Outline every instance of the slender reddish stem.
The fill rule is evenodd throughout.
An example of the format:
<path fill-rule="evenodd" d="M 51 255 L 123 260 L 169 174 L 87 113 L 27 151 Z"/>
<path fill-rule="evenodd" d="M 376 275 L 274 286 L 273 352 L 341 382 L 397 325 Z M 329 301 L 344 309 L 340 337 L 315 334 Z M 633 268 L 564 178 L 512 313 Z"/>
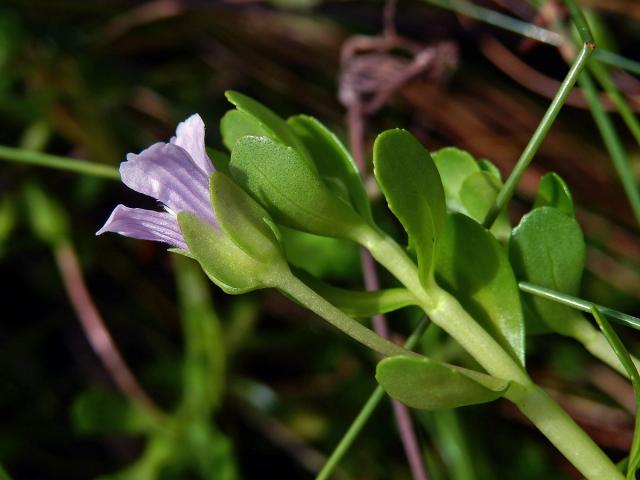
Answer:
<path fill-rule="evenodd" d="M 61 242 L 54 250 L 55 258 L 64 283 L 67 294 L 88 340 L 92 348 L 120 391 L 133 401 L 154 414 L 160 414 L 160 410 L 140 385 L 124 360 L 108 330 L 89 292 L 83 277 L 76 253 L 72 245 L 67 242 Z"/>

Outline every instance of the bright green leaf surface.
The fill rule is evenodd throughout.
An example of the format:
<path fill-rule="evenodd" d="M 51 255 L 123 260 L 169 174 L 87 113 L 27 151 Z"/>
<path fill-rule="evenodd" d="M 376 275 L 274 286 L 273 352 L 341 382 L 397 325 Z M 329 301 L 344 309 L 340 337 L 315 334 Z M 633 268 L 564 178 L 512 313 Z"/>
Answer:
<path fill-rule="evenodd" d="M 226 175 L 220 172 L 215 172 L 211 175 L 210 188 L 212 201 L 217 220 L 224 231 L 243 251 L 255 259 L 263 262 L 276 261 L 282 258 L 282 254 L 280 246 L 272 228 L 264 219 L 269 219 L 268 213 L 252 198 Z"/>
<path fill-rule="evenodd" d="M 302 273 L 298 275 L 303 281 L 332 304 L 348 315 L 354 317 L 370 317 L 379 314 L 383 314 L 409 306 L 416 304 L 416 300 L 410 292 L 403 288 L 398 288 L 384 289 L 376 291 L 355 291 L 338 288 L 317 279 L 310 275 Z"/>
<path fill-rule="evenodd" d="M 361 260 L 359 246 L 352 241 L 316 235 L 281 226 L 282 242 L 287 260 L 290 264 L 302 269 L 316 277 L 357 281 L 361 280 Z"/>
<path fill-rule="evenodd" d="M 436 263 L 436 276 L 438 283 L 455 296 L 466 310 L 478 321 L 506 348 L 524 365 L 525 357 L 524 339 L 525 335 L 523 314 L 518 286 L 509 261 L 500 243 L 481 225 L 467 216 L 457 213 L 450 213 L 440 242 L 439 253 Z"/>
<path fill-rule="evenodd" d="M 220 122 L 220 131 L 224 145 L 231 151 L 237 140 L 244 136 L 269 136 L 271 132 L 263 127 L 261 123 L 252 115 L 243 111 L 234 109 L 227 112 L 222 118 Z"/>
<path fill-rule="evenodd" d="M 235 105 L 238 110 L 254 117 L 261 127 L 267 132 L 269 137 L 293 148 L 306 159 L 310 158 L 302 142 L 300 141 L 291 128 L 284 120 L 270 109 L 261 103 L 247 96 L 235 91 L 227 91 L 225 94 L 228 100 Z"/>
<path fill-rule="evenodd" d="M 534 204 L 534 208 L 545 206 L 554 207 L 571 217 L 575 216 L 573 200 L 570 190 L 564 180 L 556 173 L 551 172 L 546 174 L 541 178 Z"/>
<path fill-rule="evenodd" d="M 192 255 L 200 264 L 210 279 L 228 294 L 239 294 L 268 286 L 264 283 L 262 274 L 265 270 L 265 264 L 258 262 L 249 256 L 239 247 L 221 230 L 213 227 L 203 221 L 195 215 L 188 212 L 179 212 L 178 219 L 181 231 Z"/>
<path fill-rule="evenodd" d="M 303 114 L 288 118 L 287 122 L 306 147 L 321 175 L 326 178 L 335 178 L 340 180 L 347 188 L 350 202 L 354 209 L 365 218 L 371 220 L 371 212 L 367 194 L 355 162 L 346 148 L 334 134 L 315 118 Z"/>
<path fill-rule="evenodd" d="M 485 171 L 475 172 L 465 179 L 460 189 L 460 200 L 466 213 L 472 218 L 478 222 L 482 222 L 495 202 L 497 195 L 503 184 L 501 180 L 495 174 Z M 511 231 L 511 226 L 506 208 L 500 213 L 490 230 L 493 235 L 499 240 L 505 242 L 507 241 Z"/>
<path fill-rule="evenodd" d="M 579 290 L 585 259 L 585 244 L 581 229 L 575 220 L 554 207 L 542 207 L 535 209 L 523 217 L 520 223 L 513 231 L 509 244 L 509 256 L 518 280 L 525 281 L 571 295 L 576 295 Z M 571 317 L 576 314 L 569 307 L 537 297 L 525 296 L 523 302 L 533 316 L 541 319 L 554 330 L 564 334 L 571 334 Z"/>
<path fill-rule="evenodd" d="M 428 359 L 415 358 L 402 356 L 395 356 L 382 360 L 378 365 L 376 371 L 376 380 L 390 396 L 413 408 L 432 410 L 444 409 L 489 402 L 501 397 L 508 388 L 509 383 L 489 376 L 456 368 Z"/>
<path fill-rule="evenodd" d="M 265 137 L 244 137 L 236 143 L 231 156 L 230 170 L 237 183 L 263 205 L 272 215 L 277 222 L 289 227 L 321 235 L 357 239 L 358 229 L 364 226 L 364 220 L 329 190 L 316 171 L 293 149 Z"/>
<path fill-rule="evenodd" d="M 377 137 L 374 147 L 374 170 L 376 178 L 387 200 L 390 209 L 400 221 L 407 232 L 418 256 L 418 264 L 421 282 L 425 285 L 432 281 L 438 239 L 443 229 L 446 217 L 445 195 L 438 171 L 428 152 L 415 137 L 405 130 L 396 129 L 386 131 Z"/>
<path fill-rule="evenodd" d="M 486 172 L 491 174 L 497 178 L 502 181 L 502 176 L 500 171 L 496 165 L 487 159 L 480 159 L 477 161 L 481 171 Z"/>
<path fill-rule="evenodd" d="M 454 147 L 445 147 L 433 153 L 432 156 L 434 162 L 440 175 L 446 196 L 447 206 L 454 211 L 462 211 L 462 206 L 460 202 L 460 190 L 465 179 L 470 175 L 480 171 L 480 167 L 472 155 L 465 151 Z"/>

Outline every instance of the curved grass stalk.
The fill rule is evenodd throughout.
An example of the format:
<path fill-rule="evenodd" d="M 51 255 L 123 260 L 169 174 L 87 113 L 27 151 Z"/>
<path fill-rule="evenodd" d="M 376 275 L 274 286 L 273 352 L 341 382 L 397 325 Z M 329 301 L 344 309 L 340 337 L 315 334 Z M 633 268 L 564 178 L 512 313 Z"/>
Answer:
<path fill-rule="evenodd" d="M 0 145 L 0 160 L 35 166 L 41 166 L 61 170 L 119 181 L 120 177 L 117 167 L 60 156 L 47 154 L 42 152 L 5 146 Z"/>
<path fill-rule="evenodd" d="M 567 98 L 595 48 L 595 44 L 590 41 L 585 41 L 578 55 L 574 61 L 568 73 L 538 126 L 497 196 L 483 223 L 486 228 L 490 228 L 499 214 L 511 198 L 522 176 L 540 147 Z"/>

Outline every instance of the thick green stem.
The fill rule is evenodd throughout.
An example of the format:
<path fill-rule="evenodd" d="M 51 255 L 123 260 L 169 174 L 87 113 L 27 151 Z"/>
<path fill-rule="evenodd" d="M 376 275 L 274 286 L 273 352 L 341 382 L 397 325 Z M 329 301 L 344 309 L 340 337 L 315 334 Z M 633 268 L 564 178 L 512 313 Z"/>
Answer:
<path fill-rule="evenodd" d="M 433 284 L 428 294 L 419 281 L 416 267 L 399 246 L 391 239 L 376 232 L 371 232 L 362 243 L 368 248 L 376 260 L 395 275 L 419 300 L 423 308 L 433 322 L 442 328 L 465 348 L 491 375 L 514 382 L 506 395 L 566 457 L 588 480 L 599 480 L 603 479 L 620 480 L 624 478 L 608 458 L 582 429 L 539 387 L 533 383 L 526 372 L 462 307 L 454 297 Z"/>
<path fill-rule="evenodd" d="M 628 378 L 627 372 L 604 335 L 590 324 L 588 320 L 578 313 L 571 322 L 575 324 L 572 328 L 573 332 L 572 337 L 578 341 L 594 356 L 620 373 Z M 632 360 L 636 367 L 640 369 L 640 360 L 632 356 Z"/>
<path fill-rule="evenodd" d="M 319 295 L 291 273 L 283 272 L 273 280 L 278 283 L 273 285 L 324 319 L 332 325 L 362 344 L 385 356 L 401 355 L 420 356 L 378 335 L 360 323 L 346 315 Z"/>
<path fill-rule="evenodd" d="M 551 442 L 588 480 L 623 480 L 624 476 L 598 446 L 593 441 L 549 395 L 541 387 L 533 386 L 526 389 L 526 393 L 520 397 L 519 391 L 510 398 L 520 410 Z"/>
<path fill-rule="evenodd" d="M 434 323 L 439 326 L 457 341 L 491 374 L 499 378 L 514 380 L 526 385 L 531 382 L 524 371 L 487 331 L 482 328 L 462 307 L 454 297 L 434 284 L 428 293 L 420 283 L 416 266 L 395 241 L 387 236 L 371 232 L 365 245 L 377 261 L 395 275 L 397 279 L 405 285 L 418 300 L 421 306 Z"/>

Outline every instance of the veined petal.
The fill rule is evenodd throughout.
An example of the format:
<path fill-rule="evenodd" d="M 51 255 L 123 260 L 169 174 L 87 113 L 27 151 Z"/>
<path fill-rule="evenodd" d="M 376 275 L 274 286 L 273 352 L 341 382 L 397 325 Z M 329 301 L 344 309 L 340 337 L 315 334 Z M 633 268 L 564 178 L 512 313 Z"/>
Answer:
<path fill-rule="evenodd" d="M 154 198 L 168 206 L 174 212 L 188 211 L 197 215 L 205 221 L 215 225 L 215 220 L 209 194 L 209 176 L 195 164 L 188 152 L 180 146 L 164 143 L 157 143 L 138 154 L 128 154 L 126 162 L 121 163 L 120 172 L 122 180 L 129 188 Z"/>
<path fill-rule="evenodd" d="M 212 163 L 206 152 L 205 145 L 205 126 L 203 121 L 199 114 L 195 114 L 178 124 L 175 137 L 171 138 L 170 143 L 181 147 L 188 152 L 198 167 L 209 177 L 214 170 Z"/>
<path fill-rule="evenodd" d="M 138 239 L 158 241 L 169 244 L 175 247 L 187 250 L 189 249 L 181 233 L 176 217 L 166 212 L 161 212 L 137 208 L 130 208 L 123 205 L 118 205 L 113 211 L 103 227 L 95 235 L 99 235 L 106 232 L 114 232 L 126 236 Z"/>

